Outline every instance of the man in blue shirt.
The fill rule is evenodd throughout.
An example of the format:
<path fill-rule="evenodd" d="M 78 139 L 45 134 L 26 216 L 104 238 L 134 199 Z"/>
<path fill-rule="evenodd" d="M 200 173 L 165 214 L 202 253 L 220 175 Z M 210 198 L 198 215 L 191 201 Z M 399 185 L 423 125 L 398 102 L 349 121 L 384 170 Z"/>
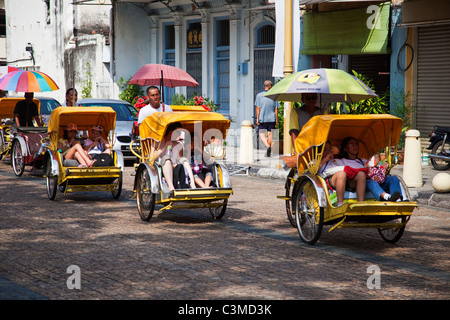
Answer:
<path fill-rule="evenodd" d="M 271 157 L 272 130 L 275 129 L 277 122 L 278 106 L 278 102 L 268 98 L 263 95 L 272 87 L 272 83 L 269 79 L 264 82 L 264 91 L 257 94 L 255 99 L 256 113 L 256 123 L 258 126 L 260 139 L 267 148 L 266 156 Z M 267 130 L 267 138 L 265 134 Z"/>

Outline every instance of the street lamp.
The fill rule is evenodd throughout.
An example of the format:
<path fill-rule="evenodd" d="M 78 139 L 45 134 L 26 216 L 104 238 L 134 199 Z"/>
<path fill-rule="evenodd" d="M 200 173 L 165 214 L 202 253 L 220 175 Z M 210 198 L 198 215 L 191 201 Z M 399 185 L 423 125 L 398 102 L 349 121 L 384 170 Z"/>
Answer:
<path fill-rule="evenodd" d="M 31 57 L 33 64 L 33 71 L 35 68 L 35 63 L 34 54 L 33 47 L 31 43 L 28 43 L 26 47 L 25 48 L 26 51 L 29 52 L 30 52 Z"/>

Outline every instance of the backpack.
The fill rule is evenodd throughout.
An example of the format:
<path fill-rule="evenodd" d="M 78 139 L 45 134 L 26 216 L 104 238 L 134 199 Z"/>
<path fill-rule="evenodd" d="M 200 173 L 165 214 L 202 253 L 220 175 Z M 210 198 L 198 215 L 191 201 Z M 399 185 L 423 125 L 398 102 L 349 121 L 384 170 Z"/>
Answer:
<path fill-rule="evenodd" d="M 186 174 L 184 166 L 181 164 L 177 164 L 173 170 L 173 182 L 175 189 L 183 189 L 190 188 L 190 186 L 186 181 Z"/>

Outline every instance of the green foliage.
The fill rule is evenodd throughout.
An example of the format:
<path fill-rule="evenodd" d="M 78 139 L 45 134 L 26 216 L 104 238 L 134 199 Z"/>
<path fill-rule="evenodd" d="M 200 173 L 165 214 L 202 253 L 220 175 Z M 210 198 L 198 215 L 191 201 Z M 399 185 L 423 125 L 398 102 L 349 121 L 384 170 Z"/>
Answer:
<path fill-rule="evenodd" d="M 207 110 L 210 111 L 214 112 L 218 111 L 218 104 L 215 104 L 214 101 L 209 98 L 205 98 L 201 96 L 199 96 L 195 91 L 193 95 L 191 98 L 187 99 L 186 98 L 184 94 L 174 94 L 172 98 L 172 105 L 184 105 L 197 106 L 201 106 Z"/>
<path fill-rule="evenodd" d="M 284 136 L 284 103 L 286 102 L 280 101 L 279 104 L 277 118 L 278 118 L 278 122 L 275 128 L 279 130 L 279 139 L 282 140 Z M 293 109 L 301 107 L 301 103 L 297 102 L 292 102 L 292 110 L 291 112 L 295 112 Z"/>
<path fill-rule="evenodd" d="M 81 94 L 82 92 L 82 98 L 91 98 L 92 84 L 92 78 L 91 67 L 89 62 L 87 62 L 86 65 L 86 79 L 82 81 L 82 85 L 83 83 Z"/>
<path fill-rule="evenodd" d="M 127 83 L 131 80 L 131 78 L 127 81 L 126 81 L 121 77 L 118 84 L 121 91 L 119 95 L 119 99 L 126 101 L 133 105 L 135 104 L 139 97 L 143 95 L 144 91 L 143 92 L 142 86 L 138 85 L 130 84 Z"/>

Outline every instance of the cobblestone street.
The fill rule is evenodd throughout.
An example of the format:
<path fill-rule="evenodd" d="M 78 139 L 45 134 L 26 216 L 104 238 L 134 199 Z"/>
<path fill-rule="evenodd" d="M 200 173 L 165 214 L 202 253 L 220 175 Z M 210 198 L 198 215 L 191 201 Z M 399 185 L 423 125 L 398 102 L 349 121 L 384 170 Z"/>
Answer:
<path fill-rule="evenodd" d="M 0 162 L 0 201 L 1 205 L 0 228 L 0 295 L 2 299 L 14 298 L 49 299 L 175 299 L 179 300 L 216 299 L 449 299 L 449 211 L 422 206 L 415 211 L 402 239 L 395 245 L 387 244 L 374 229 L 325 231 L 315 246 L 304 245 L 300 240 L 296 229 L 290 226 L 284 211 L 284 202 L 275 197 L 283 193 L 283 182 L 246 176 L 232 176 L 234 194 L 230 198 L 227 212 L 221 221 L 214 221 L 207 210 L 184 210 L 156 213 L 148 223 L 140 219 L 132 196 L 133 168 L 126 166 L 122 196 L 119 200 L 114 200 L 110 193 L 77 193 L 64 195 L 59 192 L 54 202 L 47 198 L 45 182 L 38 171 L 32 175 L 28 169 L 21 178 L 15 177 L 9 164 Z M 381 274 L 380 289 L 368 289 L 367 281 L 371 274 L 367 269 L 373 265 L 379 267 Z M 68 289 L 68 283 L 72 273 L 66 271 L 71 266 L 79 266 L 81 289 Z M 20 297 L 6 290 L 16 286 L 24 288 Z"/>

